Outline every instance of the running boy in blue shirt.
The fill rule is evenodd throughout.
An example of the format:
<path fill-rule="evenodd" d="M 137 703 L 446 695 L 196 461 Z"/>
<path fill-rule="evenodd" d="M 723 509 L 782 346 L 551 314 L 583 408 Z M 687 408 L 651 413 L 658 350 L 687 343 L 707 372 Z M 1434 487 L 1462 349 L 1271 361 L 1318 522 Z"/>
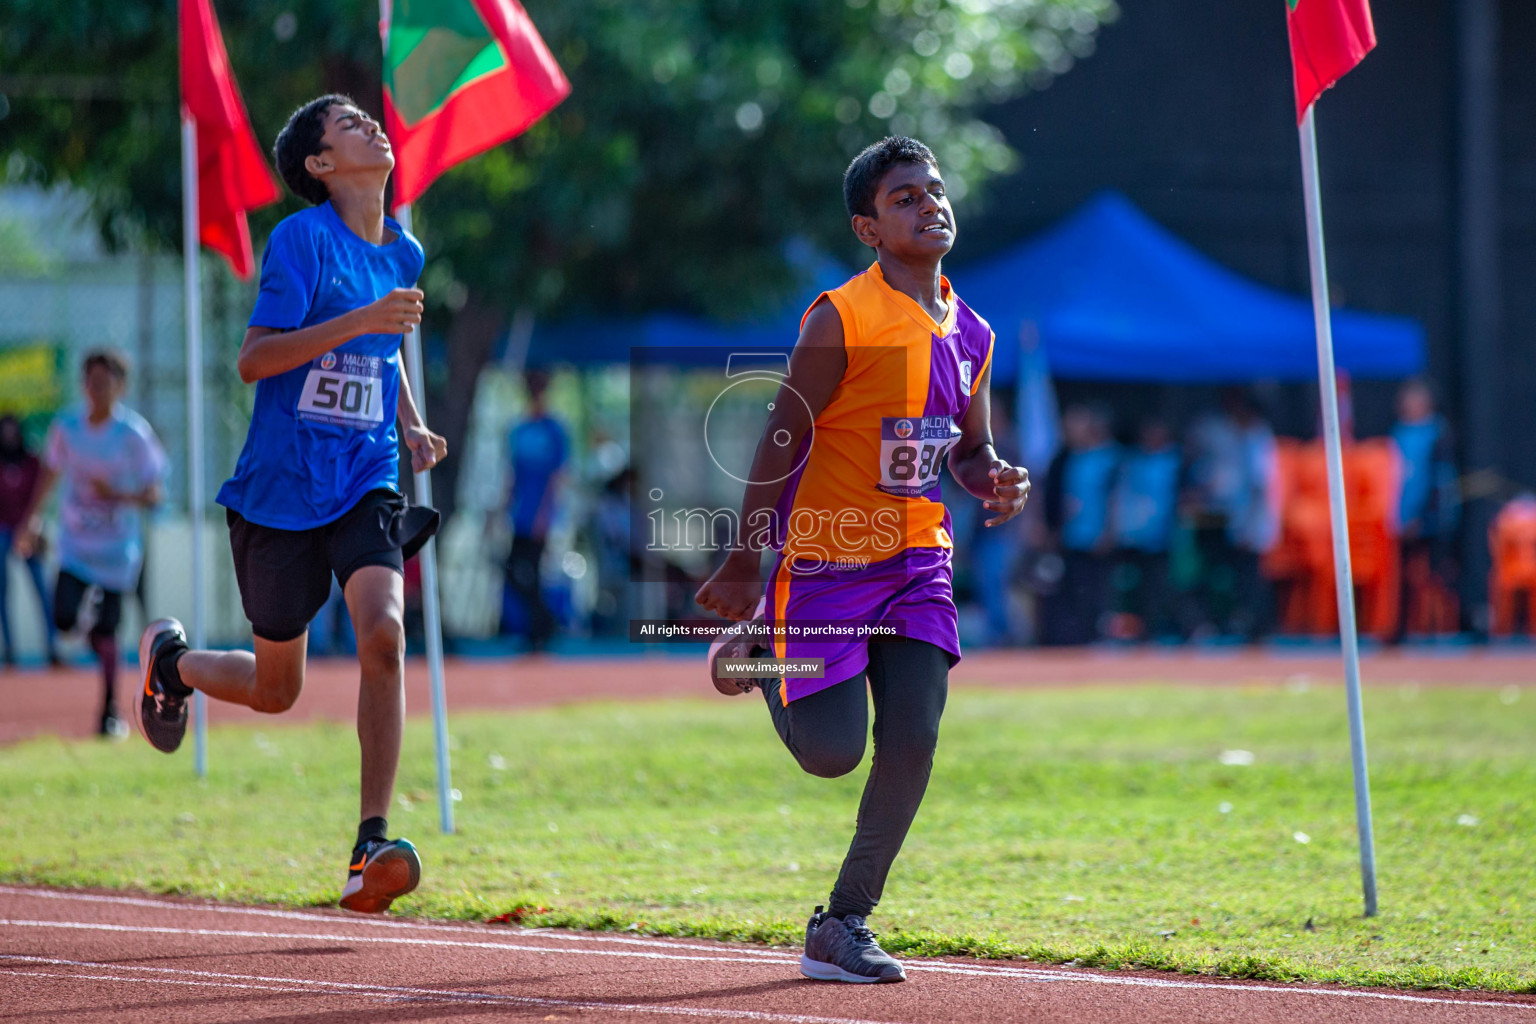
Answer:
<path fill-rule="evenodd" d="M 385 214 L 385 187 L 394 165 L 390 144 L 377 123 L 345 96 L 327 94 L 296 110 L 275 142 L 276 165 L 291 191 L 315 205 L 280 222 L 264 253 L 260 290 L 237 363 L 242 379 L 257 385 L 251 425 L 235 469 L 216 499 L 225 506 L 238 584 L 254 637 L 254 653 L 189 650 L 180 622 L 161 618 L 145 628 L 139 647 L 144 684 L 138 720 L 147 739 L 165 753 L 180 747 L 187 724 L 186 701 L 193 691 L 272 714 L 291 708 L 303 686 L 308 624 L 326 601 L 333 573 L 340 584 L 356 631 L 361 677 L 357 724 L 361 751 L 361 820 L 340 905 L 353 911 L 380 912 L 419 883 L 420 859 L 407 839 L 387 839 L 386 830 L 403 729 L 403 564 L 438 528 L 435 510 L 409 506 L 397 487 L 399 443 L 403 440 L 419 473 L 444 457 L 446 441 L 426 428 L 401 369 L 401 335 L 421 321 L 423 294 L 414 287 L 425 261 L 421 245 Z"/>

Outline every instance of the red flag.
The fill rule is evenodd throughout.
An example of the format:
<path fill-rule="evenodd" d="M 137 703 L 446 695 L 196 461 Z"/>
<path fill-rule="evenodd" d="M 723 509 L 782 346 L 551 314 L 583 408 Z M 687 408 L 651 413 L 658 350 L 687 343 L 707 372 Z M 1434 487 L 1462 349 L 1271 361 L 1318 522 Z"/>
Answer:
<path fill-rule="evenodd" d="M 396 153 L 394 204 L 405 205 L 417 199 L 440 174 L 458 163 L 522 133 L 569 94 L 571 86 L 518 0 L 381 0 L 381 29 L 384 39 L 385 126 Z"/>
<path fill-rule="evenodd" d="M 1304 118 L 1307 108 L 1326 90 L 1357 65 L 1376 44 L 1376 40 L 1368 0 L 1287 0 L 1289 33 L 1298 124 Z"/>
<path fill-rule="evenodd" d="M 239 278 L 249 278 L 255 270 L 246 212 L 280 200 L 282 191 L 268 168 L 252 129 L 236 83 L 210 0 L 179 0 L 181 102 L 184 113 L 195 121 L 198 163 L 199 236 L 203 244 L 223 255 Z"/>

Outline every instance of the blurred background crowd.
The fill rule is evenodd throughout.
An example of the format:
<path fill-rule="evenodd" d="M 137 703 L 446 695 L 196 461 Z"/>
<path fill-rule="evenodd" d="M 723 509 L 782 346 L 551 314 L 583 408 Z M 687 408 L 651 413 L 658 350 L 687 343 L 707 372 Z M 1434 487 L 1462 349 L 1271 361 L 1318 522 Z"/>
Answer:
<path fill-rule="evenodd" d="M 1320 442 L 1277 435 L 1262 407 L 1262 389 L 1211 388 L 1212 405 L 1190 393 L 1188 415 L 1135 414 L 1100 401 L 1073 401 L 1046 416 L 1047 437 L 1022 438 L 1006 391 L 994 409 L 994 433 L 1003 452 L 1043 448 L 1047 456 L 1032 469 L 1036 496 L 1023 517 L 996 530 L 984 529 L 981 506 L 945 481 L 957 533 L 956 583 L 967 642 L 993 646 L 1152 642 L 1252 643 L 1274 637 L 1320 637 L 1337 630 L 1325 460 Z M 666 575 L 645 572 L 653 529 L 632 489 L 636 477 L 618 445 L 603 460 L 547 402 L 550 374 L 537 370 L 526 374 L 527 408 L 505 439 L 507 498 L 485 517 L 486 551 L 507 552 L 497 630 L 541 651 L 558 637 L 624 638 L 637 579 L 670 579 L 664 611 L 687 616 L 689 596 L 708 565 L 669 551 Z M 1356 591 L 1363 633 L 1383 642 L 1471 635 L 1458 598 L 1460 485 L 1453 436 L 1427 381 L 1415 377 L 1397 387 L 1394 420 L 1386 436 L 1355 439 L 1346 401 L 1344 462 Z M 1531 545 L 1531 497 L 1508 502 L 1489 538 L 1496 567 L 1514 580 Z M 1522 596 L 1495 594 L 1495 634 L 1510 633 Z"/>

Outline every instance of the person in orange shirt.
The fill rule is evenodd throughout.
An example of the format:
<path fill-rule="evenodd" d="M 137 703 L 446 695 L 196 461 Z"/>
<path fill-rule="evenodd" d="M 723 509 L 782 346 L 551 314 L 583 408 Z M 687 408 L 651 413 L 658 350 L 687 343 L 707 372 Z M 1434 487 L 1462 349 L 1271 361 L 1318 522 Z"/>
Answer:
<path fill-rule="evenodd" d="M 874 696 L 874 761 L 860 806 L 856 832 L 825 911 L 818 905 L 807 926 L 801 973 L 819 980 L 877 982 L 905 980 L 902 966 L 881 949 L 866 924 L 927 787 L 951 667 L 961 658 L 951 583 L 952 529 L 939 489 L 942 466 L 993 515 L 985 524 L 994 528 L 1021 512 L 1029 491 L 1028 474 L 996 455 L 990 430 L 989 388 L 993 333 L 956 295 L 940 269 L 955 240 L 955 220 L 936 159 L 928 147 L 910 138 L 887 138 L 860 152 L 844 174 L 844 196 L 854 234 L 877 255 L 869 269 L 815 300 L 802 321 L 800 337 L 756 453 L 743 501 L 741 541 L 696 595 L 698 605 L 739 623 L 717 640 L 710 654 L 711 674 L 722 693 L 744 693 L 760 683 L 777 733 L 805 771 L 825 778 L 848 774 L 861 763 L 869 730 L 866 687 Z M 820 671 L 797 664 L 766 680 L 722 664 L 766 651 L 763 628 L 778 660 L 820 662 Z M 760 574 L 761 551 L 770 544 L 779 554 L 765 593 Z"/>

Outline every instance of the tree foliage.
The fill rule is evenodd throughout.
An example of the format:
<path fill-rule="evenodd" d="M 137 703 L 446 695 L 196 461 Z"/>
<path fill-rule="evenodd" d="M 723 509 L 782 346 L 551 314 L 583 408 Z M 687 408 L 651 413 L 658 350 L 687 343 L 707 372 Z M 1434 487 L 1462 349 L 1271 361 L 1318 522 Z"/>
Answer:
<path fill-rule="evenodd" d="M 799 236 L 841 253 L 850 250 L 836 181 L 851 154 L 882 133 L 918 134 L 938 152 L 957 199 L 1012 165 L 1016 155 L 975 109 L 1045 83 L 1091 52 L 1098 24 L 1116 14 L 1113 0 L 529 0 L 527 5 L 575 85 L 572 97 L 526 136 L 447 175 L 422 202 L 423 230 L 433 254 L 434 301 L 460 307 L 471 294 L 500 309 L 526 304 L 538 311 L 691 308 L 727 315 L 774 299 L 786 281 L 782 243 Z M 0 92 L 6 95 L 0 138 L 11 176 L 72 183 L 90 193 L 108 240 L 174 247 L 180 235 L 174 0 L 12 0 L 0 29 Z M 323 89 L 345 89 L 376 110 L 379 103 L 378 11 L 374 0 L 219 0 L 217 10 L 258 134 L 268 144 L 290 108 Z M 257 230 L 297 206 L 260 218 Z"/>
<path fill-rule="evenodd" d="M 851 156 L 873 139 L 890 132 L 920 135 L 938 152 L 957 199 L 1014 163 L 1015 155 L 997 131 L 972 113 L 982 101 L 1006 99 L 1061 72 L 1091 50 L 1099 21 L 1114 14 L 1112 0 L 588 0 L 528 5 L 573 82 L 573 96 L 523 139 L 447 175 L 423 202 L 441 283 L 461 282 L 448 299 L 495 291 L 540 313 L 682 308 L 728 317 L 772 305 L 792 283 L 783 243 L 801 237 L 857 259 L 842 207 L 839 177 Z"/>

